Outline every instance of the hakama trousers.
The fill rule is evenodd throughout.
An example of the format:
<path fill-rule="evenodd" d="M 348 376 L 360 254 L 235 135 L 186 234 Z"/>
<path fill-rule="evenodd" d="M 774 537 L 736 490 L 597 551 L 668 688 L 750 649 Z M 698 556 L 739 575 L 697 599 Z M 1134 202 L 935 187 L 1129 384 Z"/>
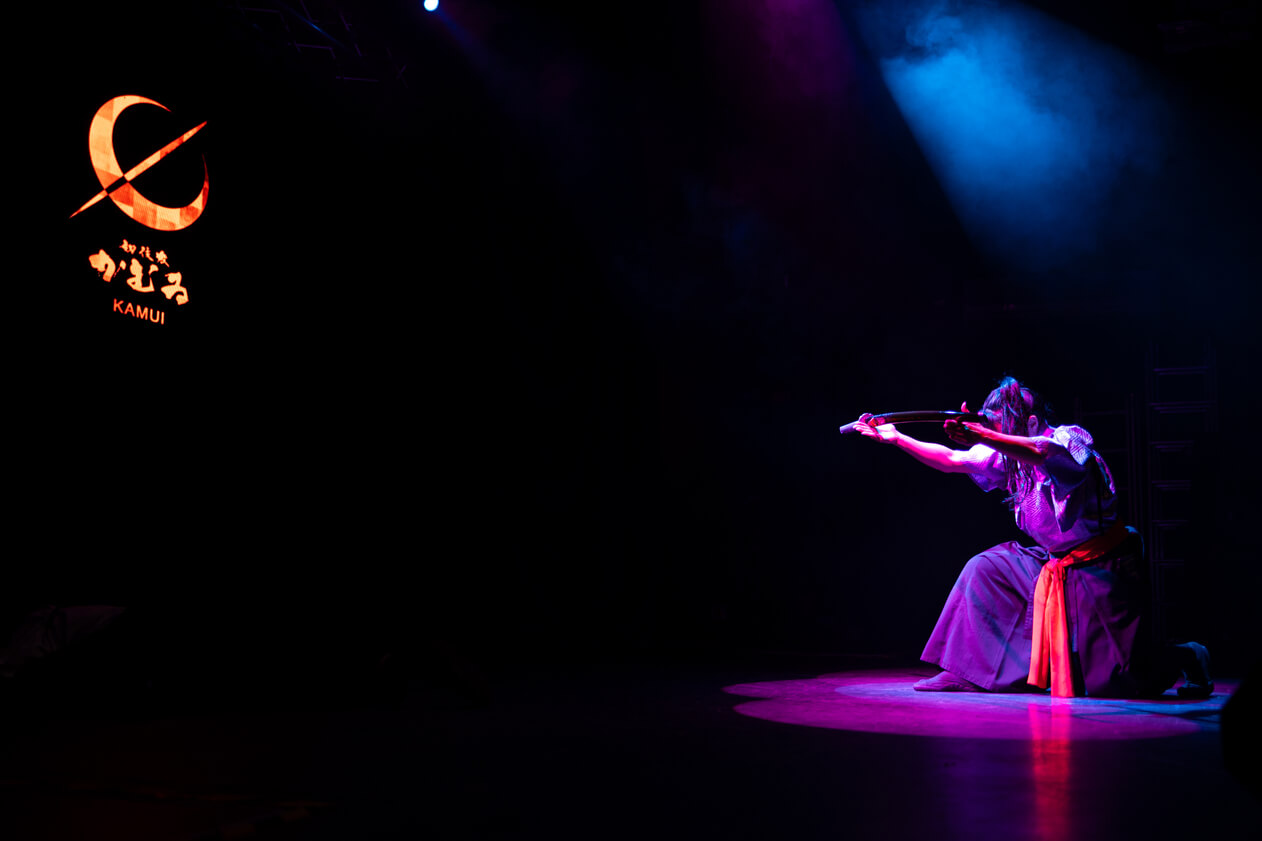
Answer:
<path fill-rule="evenodd" d="M 1026 547 L 1014 541 L 992 547 L 969 560 L 955 583 L 921 658 L 985 689 L 998 692 L 1041 691 L 1028 686 L 1033 624 L 1033 593 L 1041 569 L 1051 556 L 1042 546 Z M 1092 562 L 1069 568 L 1064 587 L 1075 694 L 1105 697 L 1139 697 L 1162 693 L 1178 677 L 1154 666 L 1144 615 L 1150 601 L 1141 538 L 1135 529 L 1115 550 Z"/>

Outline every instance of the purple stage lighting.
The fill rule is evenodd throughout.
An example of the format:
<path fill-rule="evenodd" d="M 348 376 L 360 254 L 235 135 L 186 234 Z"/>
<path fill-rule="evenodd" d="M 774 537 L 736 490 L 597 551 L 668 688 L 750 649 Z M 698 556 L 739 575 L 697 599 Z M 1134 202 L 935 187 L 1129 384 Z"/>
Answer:
<path fill-rule="evenodd" d="M 949 738 L 1029 740 L 1033 742 L 1142 739 L 1178 736 L 1217 728 L 1217 713 L 1235 687 L 1219 687 L 1221 691 L 1208 700 L 1181 699 L 1173 691 L 1154 699 L 1056 698 L 1040 693 L 916 693 L 910 686 L 919 675 L 896 669 L 824 674 L 811 679 L 768 681 L 724 687 L 726 693 L 754 699 L 736 705 L 735 712 L 758 719 L 829 729 Z"/>

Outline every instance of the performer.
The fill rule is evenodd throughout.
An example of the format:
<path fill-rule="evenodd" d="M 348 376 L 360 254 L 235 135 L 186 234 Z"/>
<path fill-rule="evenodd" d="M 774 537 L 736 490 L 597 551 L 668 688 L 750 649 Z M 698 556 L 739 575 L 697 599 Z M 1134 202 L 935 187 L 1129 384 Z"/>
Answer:
<path fill-rule="evenodd" d="M 983 423 L 950 420 L 943 426 L 949 439 L 969 449 L 956 449 L 916 439 L 888 424 L 872 425 L 872 415 L 864 413 L 854 428 L 866 437 L 898 447 L 924 464 L 944 472 L 966 473 L 985 491 L 1004 489 L 1018 527 L 1036 543 L 1030 547 L 1011 540 L 983 552 L 968 561 L 956 582 L 921 658 L 942 668 L 939 674 L 913 685 L 918 691 L 1037 691 L 1049 688 L 1057 696 L 1145 697 L 1160 694 L 1174 684 L 1182 670 L 1189 683 L 1180 694 L 1207 697 L 1212 691 L 1205 648 L 1196 643 L 1153 649 L 1142 613 L 1150 601 L 1141 535 L 1118 518 L 1115 483 L 1090 434 L 1079 426 L 1056 426 L 1049 406 L 1035 392 L 1008 376 L 988 396 L 981 411 Z"/>

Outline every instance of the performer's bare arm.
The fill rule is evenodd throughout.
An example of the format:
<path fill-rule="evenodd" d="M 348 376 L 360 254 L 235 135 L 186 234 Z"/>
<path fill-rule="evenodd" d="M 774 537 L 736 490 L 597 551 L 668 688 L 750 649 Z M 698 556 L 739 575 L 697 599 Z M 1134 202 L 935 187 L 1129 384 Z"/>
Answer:
<path fill-rule="evenodd" d="M 949 438 L 957 443 L 970 446 L 980 443 L 987 445 L 1005 455 L 1035 466 L 1042 466 L 1047 459 L 1051 448 L 1056 443 L 1049 437 L 1027 437 L 1003 434 L 978 423 L 968 422 L 948 421 L 943 426 Z"/>
<path fill-rule="evenodd" d="M 1045 462 L 1054 443 L 1049 437 L 1040 436 L 1030 437 L 1011 435 L 999 432 L 982 423 L 951 420 L 944 424 L 945 433 L 954 442 L 970 447 L 981 443 L 1005 455 L 1039 467 Z M 966 457 L 966 452 L 919 440 L 900 432 L 891 424 L 872 426 L 870 422 L 872 415 L 865 412 L 854 429 L 867 437 L 895 445 L 926 465 L 943 472 L 969 472 L 977 462 Z M 966 402 L 960 411 L 969 412 Z"/>
<path fill-rule="evenodd" d="M 860 434 L 897 447 L 923 463 L 940 471 L 949 473 L 966 472 L 971 469 L 971 464 L 964 459 L 965 453 L 934 443 L 921 441 L 898 431 L 893 424 L 874 426 L 869 423 L 873 415 L 865 413 L 854 427 Z"/>

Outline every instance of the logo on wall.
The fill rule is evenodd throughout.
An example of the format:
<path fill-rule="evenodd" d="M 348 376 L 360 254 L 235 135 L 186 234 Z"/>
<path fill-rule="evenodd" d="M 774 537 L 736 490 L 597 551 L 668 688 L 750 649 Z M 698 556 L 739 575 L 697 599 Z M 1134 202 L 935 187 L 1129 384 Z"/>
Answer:
<path fill-rule="evenodd" d="M 189 299 L 188 290 L 182 285 L 183 273 L 174 270 L 165 251 L 154 252 L 150 246 L 140 246 L 124 239 L 117 249 L 121 254 L 112 255 L 104 248 L 89 258 L 89 264 L 106 283 L 116 278 L 124 280 L 127 287 L 137 293 L 159 292 L 169 301 L 174 300 L 177 306 L 185 305 Z M 148 306 L 114 298 L 113 312 L 165 325 L 165 313 L 156 306 Z M 155 274 L 162 285 L 154 285 Z"/>
<path fill-rule="evenodd" d="M 133 94 L 111 98 L 96 111 L 89 130 L 89 152 L 92 165 L 102 189 L 72 214 L 71 219 L 108 197 L 129 218 L 155 231 L 168 232 L 183 230 L 195 222 L 204 212 L 209 189 L 209 180 L 203 155 L 203 181 L 196 199 L 182 207 L 166 207 L 146 198 L 132 183 L 133 179 L 150 169 L 199 132 L 207 123 L 202 123 L 187 131 L 124 172 L 118 161 L 114 146 L 114 129 L 119 116 L 132 105 L 147 104 L 171 111 L 152 99 Z M 103 281 L 122 280 L 130 293 L 123 293 L 132 300 L 114 297 L 113 312 L 156 324 L 165 324 L 166 310 L 157 304 L 180 307 L 189 302 L 189 291 L 183 284 L 184 274 L 175 268 L 167 251 L 123 239 L 120 243 L 101 249 L 88 257 L 88 263 Z"/>
<path fill-rule="evenodd" d="M 107 197 L 128 216 L 141 224 L 159 231 L 174 231 L 186 228 L 198 219 L 204 210 L 209 188 L 208 174 L 203 156 L 203 182 L 198 196 L 187 206 L 176 208 L 161 206 L 143 196 L 130 181 L 152 167 L 206 126 L 205 121 L 170 142 L 124 173 L 115 155 L 113 135 L 117 119 L 126 109 L 138 104 L 151 104 L 169 112 L 171 110 L 151 99 L 134 95 L 125 95 L 110 99 L 99 108 L 92 121 L 89 132 L 89 151 L 92 164 L 102 189 L 70 216 L 72 218 Z"/>

